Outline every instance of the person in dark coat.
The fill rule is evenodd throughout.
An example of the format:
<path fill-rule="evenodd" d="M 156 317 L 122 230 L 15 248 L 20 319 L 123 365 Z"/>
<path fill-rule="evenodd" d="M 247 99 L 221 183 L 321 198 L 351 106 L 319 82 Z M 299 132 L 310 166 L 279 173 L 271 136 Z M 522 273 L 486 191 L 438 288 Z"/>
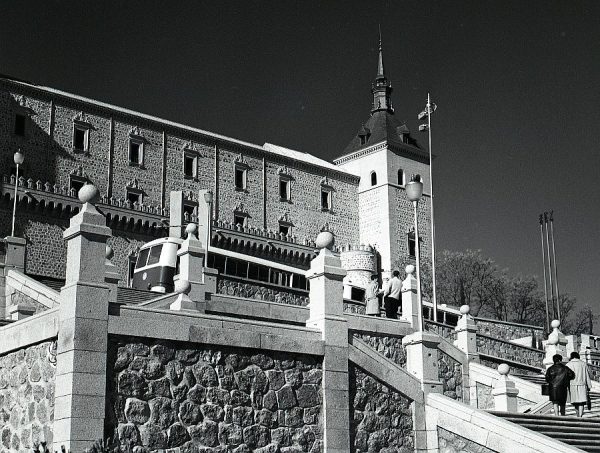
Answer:
<path fill-rule="evenodd" d="M 555 416 L 559 416 L 559 408 L 560 410 L 560 415 L 565 415 L 565 408 L 568 392 L 568 390 L 571 379 L 575 378 L 575 373 L 568 367 L 562 363 L 562 356 L 558 354 L 553 356 L 554 364 L 547 370 L 545 378 L 549 385 L 549 399 L 553 404 Z"/>

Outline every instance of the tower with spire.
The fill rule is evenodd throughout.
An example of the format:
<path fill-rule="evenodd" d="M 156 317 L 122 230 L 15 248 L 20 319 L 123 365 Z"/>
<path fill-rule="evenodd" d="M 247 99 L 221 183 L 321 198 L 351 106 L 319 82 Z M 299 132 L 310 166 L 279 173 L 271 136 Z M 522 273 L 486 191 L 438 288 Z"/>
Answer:
<path fill-rule="evenodd" d="M 413 174 L 419 174 L 424 184 L 424 195 L 419 205 L 419 230 L 421 255 L 423 262 L 430 258 L 429 176 L 429 155 L 412 136 L 406 123 L 397 116 L 391 100 L 392 86 L 385 72 L 382 41 L 380 32 L 378 54 L 377 73 L 371 87 L 372 105 L 369 118 L 361 125 L 341 156 L 334 160 L 335 164 L 359 176 L 360 180 L 358 192 L 360 237 L 360 243 L 374 246 L 380 255 L 380 268 L 384 274 L 390 273 L 402 263 L 411 261 L 414 254 L 414 220 L 412 206 L 405 195 L 405 185 Z"/>

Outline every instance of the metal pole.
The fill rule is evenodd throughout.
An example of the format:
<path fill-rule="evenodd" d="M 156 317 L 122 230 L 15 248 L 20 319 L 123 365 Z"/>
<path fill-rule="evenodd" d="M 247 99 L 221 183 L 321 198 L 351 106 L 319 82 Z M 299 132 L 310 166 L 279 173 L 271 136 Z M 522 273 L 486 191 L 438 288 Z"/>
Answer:
<path fill-rule="evenodd" d="M 432 179 L 432 144 L 431 121 L 431 117 L 433 110 L 431 107 L 430 94 L 428 93 L 427 105 L 428 119 L 429 150 L 429 170 L 430 192 L 430 205 L 431 227 L 431 232 L 432 240 L 431 244 L 432 264 L 432 280 L 433 318 L 434 322 L 438 322 L 437 311 L 438 309 L 436 293 L 436 283 L 435 260 L 435 233 L 434 210 L 433 177 Z"/>
<path fill-rule="evenodd" d="M 424 325 L 422 309 L 421 279 L 420 272 L 420 249 L 419 245 L 418 224 L 418 201 L 413 201 L 414 213 L 415 244 L 416 265 L 417 279 L 417 288 L 418 310 L 418 319 L 419 331 L 424 332 Z"/>
<path fill-rule="evenodd" d="M 550 251 L 550 246 L 548 226 L 548 213 L 544 211 L 544 221 L 546 237 L 546 244 L 548 267 L 548 271 L 550 294 L 550 299 L 552 303 L 552 316 L 556 315 L 555 314 L 554 292 L 552 276 L 552 267 Z"/>
<path fill-rule="evenodd" d="M 12 221 L 11 236 L 13 236 L 14 238 L 15 224 L 16 211 L 17 203 L 18 186 L 19 170 L 19 165 L 17 162 L 16 167 L 16 176 L 15 180 L 14 199 L 13 210 Z"/>
<path fill-rule="evenodd" d="M 546 318 L 546 327 L 548 333 L 550 330 L 549 307 L 548 300 L 547 282 L 546 273 L 546 265 L 544 244 L 543 223 L 543 214 L 540 214 L 539 218 L 540 226 L 541 239 L 542 251 L 543 267 L 544 285 L 545 298 Z"/>
<path fill-rule="evenodd" d="M 552 244 L 552 251 L 554 266 L 554 280 L 556 291 L 557 309 L 557 313 L 558 319 L 560 322 L 561 318 L 560 303 L 558 283 L 557 272 L 557 264 L 555 250 L 555 245 L 553 227 L 553 210 L 550 213 L 550 228 Z"/>
<path fill-rule="evenodd" d="M 207 225 L 206 229 L 207 233 L 206 232 L 205 254 L 205 261 L 204 265 L 205 269 L 208 268 L 208 253 L 210 241 L 211 234 L 212 212 L 212 202 L 208 203 L 207 202 L 208 207 L 207 212 Z"/>

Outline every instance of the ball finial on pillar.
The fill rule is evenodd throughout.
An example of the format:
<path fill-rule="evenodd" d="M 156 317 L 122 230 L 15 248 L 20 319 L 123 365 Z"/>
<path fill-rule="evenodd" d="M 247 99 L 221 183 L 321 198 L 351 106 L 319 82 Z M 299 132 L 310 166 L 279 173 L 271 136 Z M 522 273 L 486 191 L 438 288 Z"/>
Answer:
<path fill-rule="evenodd" d="M 461 315 L 468 315 L 470 312 L 470 306 L 465 304 L 460 307 L 460 311 Z"/>
<path fill-rule="evenodd" d="M 553 320 L 551 323 L 551 327 L 554 329 L 558 329 L 560 326 L 560 321 L 558 320 Z"/>
<path fill-rule="evenodd" d="M 405 269 L 406 274 L 411 275 L 413 275 L 415 271 L 415 266 L 411 264 L 410 264 L 406 266 Z"/>
<path fill-rule="evenodd" d="M 507 376 L 510 372 L 510 368 L 508 364 L 504 363 L 503 363 L 499 365 L 497 369 L 498 373 L 503 376 Z"/>
<path fill-rule="evenodd" d="M 189 239 L 192 237 L 197 237 L 198 228 L 197 224 L 193 223 L 189 223 L 186 227 L 185 230 L 187 238 Z"/>
<path fill-rule="evenodd" d="M 335 237 L 333 233 L 329 231 L 323 231 L 318 234 L 315 243 L 316 247 L 320 249 L 325 249 L 332 250 L 335 241 Z"/>
<path fill-rule="evenodd" d="M 190 293 L 191 289 L 191 285 L 189 281 L 184 279 L 180 279 L 175 282 L 175 291 L 178 293 L 182 293 L 187 295 Z"/>
<path fill-rule="evenodd" d="M 96 186 L 92 184 L 86 184 L 79 189 L 78 196 L 79 200 L 83 203 L 89 203 L 94 204 L 99 198 L 99 192 Z"/>

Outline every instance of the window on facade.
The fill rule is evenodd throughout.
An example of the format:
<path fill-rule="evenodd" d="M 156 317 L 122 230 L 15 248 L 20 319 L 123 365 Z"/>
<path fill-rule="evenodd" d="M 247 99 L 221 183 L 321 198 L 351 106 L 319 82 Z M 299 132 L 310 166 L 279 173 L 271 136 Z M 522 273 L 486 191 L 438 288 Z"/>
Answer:
<path fill-rule="evenodd" d="M 397 184 L 399 185 L 403 185 L 405 184 L 404 179 L 404 171 L 401 169 L 399 169 L 398 172 L 398 177 Z"/>
<path fill-rule="evenodd" d="M 407 237 L 408 239 L 408 248 L 409 256 L 414 257 L 412 258 L 416 257 L 415 238 L 414 232 L 410 232 Z M 419 238 L 419 243 L 421 243 L 421 238 Z"/>
<path fill-rule="evenodd" d="M 289 201 L 290 199 L 290 181 L 285 179 L 280 179 L 279 184 L 279 192 L 280 200 L 283 201 Z"/>
<path fill-rule="evenodd" d="M 139 140 L 130 139 L 129 146 L 129 161 L 130 165 L 142 166 L 143 162 L 143 142 Z"/>
<path fill-rule="evenodd" d="M 332 209 L 332 192 L 329 190 L 325 189 L 321 189 L 321 209 L 324 211 L 328 211 Z"/>
<path fill-rule="evenodd" d="M 76 194 L 77 194 L 82 187 L 87 183 L 87 180 L 84 178 L 72 175 L 70 177 L 70 181 L 69 188 L 70 190 L 74 190 Z"/>
<path fill-rule="evenodd" d="M 137 191 L 135 191 L 128 189 L 127 192 L 127 200 L 131 202 L 132 205 L 136 203 L 138 204 L 138 205 L 142 203 L 142 193 Z"/>
<path fill-rule="evenodd" d="M 73 149 L 80 151 L 87 151 L 88 149 L 89 140 L 88 139 L 89 129 L 83 126 L 75 125 L 73 132 Z"/>
<path fill-rule="evenodd" d="M 238 214 L 234 214 L 234 225 L 238 225 L 245 226 L 245 224 L 246 216 Z"/>
<path fill-rule="evenodd" d="M 377 175 L 375 171 L 374 171 L 370 173 L 371 181 L 371 186 L 373 186 L 377 185 Z"/>
<path fill-rule="evenodd" d="M 235 170 L 235 188 L 238 190 L 245 190 L 247 186 L 247 170 L 244 168 L 236 167 Z"/>
<path fill-rule="evenodd" d="M 288 225 L 280 224 L 279 227 L 279 233 L 281 234 L 288 235 L 290 232 L 290 226 Z"/>
<path fill-rule="evenodd" d="M 14 134 L 20 136 L 25 136 L 26 124 L 26 115 L 17 113 L 15 116 L 15 121 Z"/>
<path fill-rule="evenodd" d="M 197 178 L 197 158 L 196 154 L 187 152 L 184 155 L 184 159 L 183 166 L 184 176 L 187 178 Z"/>

